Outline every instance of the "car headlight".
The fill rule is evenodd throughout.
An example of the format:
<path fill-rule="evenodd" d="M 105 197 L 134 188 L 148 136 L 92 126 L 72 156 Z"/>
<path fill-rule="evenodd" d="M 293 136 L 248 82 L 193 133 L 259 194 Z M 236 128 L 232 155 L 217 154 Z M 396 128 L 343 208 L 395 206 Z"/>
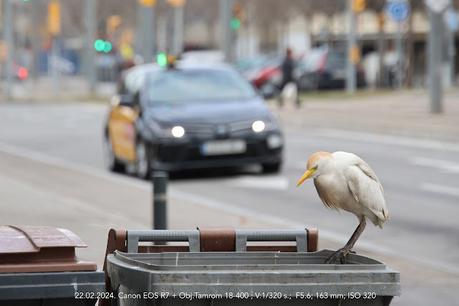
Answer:
<path fill-rule="evenodd" d="M 184 137 L 186 133 L 185 129 L 184 127 L 179 125 L 159 124 L 158 122 L 152 121 L 148 123 L 151 130 L 156 137 L 163 138 L 169 138 L 180 139 Z"/>
<path fill-rule="evenodd" d="M 172 136 L 176 138 L 182 138 L 185 134 L 185 129 L 181 126 L 174 126 L 173 128 L 172 126 L 171 132 Z"/>
<path fill-rule="evenodd" d="M 257 120 L 253 122 L 251 127 L 254 132 L 259 133 L 265 130 L 266 126 L 265 122 L 261 120 Z"/>

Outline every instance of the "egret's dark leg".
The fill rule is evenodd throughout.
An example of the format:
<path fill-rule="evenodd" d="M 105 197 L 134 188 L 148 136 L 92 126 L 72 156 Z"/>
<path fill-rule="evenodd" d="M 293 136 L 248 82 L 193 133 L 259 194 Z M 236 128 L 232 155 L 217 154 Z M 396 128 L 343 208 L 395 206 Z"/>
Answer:
<path fill-rule="evenodd" d="M 341 263 L 345 263 L 346 256 L 350 253 L 356 242 L 363 232 L 365 228 L 366 224 L 366 222 L 365 217 L 362 217 L 359 224 L 355 230 L 351 237 L 344 247 L 340 249 L 327 258 L 325 262 L 328 263 L 332 263 L 336 262 L 337 259 L 340 259 Z"/>

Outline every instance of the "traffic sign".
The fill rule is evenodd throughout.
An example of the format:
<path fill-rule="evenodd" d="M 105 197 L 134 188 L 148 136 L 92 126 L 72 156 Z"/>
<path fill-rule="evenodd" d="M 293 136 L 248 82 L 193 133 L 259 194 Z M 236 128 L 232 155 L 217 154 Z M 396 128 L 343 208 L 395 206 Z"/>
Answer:
<path fill-rule="evenodd" d="M 446 24 L 451 31 L 456 32 L 459 28 L 459 20 L 457 11 L 455 11 L 455 10 L 451 8 L 447 10 L 444 16 L 444 19 Z"/>
<path fill-rule="evenodd" d="M 450 0 L 425 0 L 425 2 L 429 9 L 436 13 L 441 13 L 449 6 L 450 2 Z"/>
<path fill-rule="evenodd" d="M 386 12 L 389 17 L 393 20 L 397 22 L 402 22 L 406 20 L 409 16 L 410 12 L 410 7 L 408 2 L 404 0 L 392 0 L 387 3 L 386 8 Z"/>

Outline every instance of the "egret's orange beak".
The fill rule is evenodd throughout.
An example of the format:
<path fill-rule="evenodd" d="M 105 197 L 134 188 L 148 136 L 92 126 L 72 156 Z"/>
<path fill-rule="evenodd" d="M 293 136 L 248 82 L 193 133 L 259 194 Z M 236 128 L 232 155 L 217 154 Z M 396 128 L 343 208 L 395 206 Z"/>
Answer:
<path fill-rule="evenodd" d="M 301 178 L 297 181 L 297 187 L 301 185 L 302 183 L 313 175 L 316 170 L 315 168 L 311 168 L 304 172 L 304 173 Z"/>

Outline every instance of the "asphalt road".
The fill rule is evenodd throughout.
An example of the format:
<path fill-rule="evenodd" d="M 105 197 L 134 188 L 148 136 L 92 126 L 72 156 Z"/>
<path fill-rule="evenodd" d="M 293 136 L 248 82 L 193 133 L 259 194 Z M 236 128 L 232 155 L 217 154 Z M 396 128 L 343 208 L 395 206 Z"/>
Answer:
<path fill-rule="evenodd" d="M 451 288 L 458 287 L 459 265 L 459 167 L 459 145 L 425 140 L 316 128 L 299 130 L 285 121 L 286 148 L 285 163 L 282 173 L 278 175 L 260 175 L 255 167 L 230 172 L 217 171 L 182 173 L 174 176 L 171 182 L 171 195 L 194 199 L 229 212 L 234 211 L 245 213 L 248 217 L 298 227 L 312 224 L 320 229 L 321 237 L 337 244 L 343 244 L 351 234 L 357 224 L 357 219 L 348 213 L 339 213 L 327 209 L 321 204 L 311 181 L 300 188 L 295 187 L 295 182 L 304 170 L 308 155 L 318 150 L 354 152 L 367 161 L 378 175 L 383 184 L 391 218 L 382 231 L 370 224 L 357 244 L 357 250 L 399 260 L 411 265 L 414 275 L 406 276 L 415 283 L 417 270 L 425 268 L 448 276 L 445 286 L 430 295 L 431 299 L 413 297 L 428 288 L 410 283 L 416 290 L 408 294 L 410 303 L 430 305 L 430 301 L 444 300 L 446 305 L 458 304 L 459 298 Z M 0 150 L 6 146 L 42 153 L 75 164 L 98 169 L 103 168 L 101 138 L 106 106 L 90 104 L 42 105 L 0 105 Z"/>

